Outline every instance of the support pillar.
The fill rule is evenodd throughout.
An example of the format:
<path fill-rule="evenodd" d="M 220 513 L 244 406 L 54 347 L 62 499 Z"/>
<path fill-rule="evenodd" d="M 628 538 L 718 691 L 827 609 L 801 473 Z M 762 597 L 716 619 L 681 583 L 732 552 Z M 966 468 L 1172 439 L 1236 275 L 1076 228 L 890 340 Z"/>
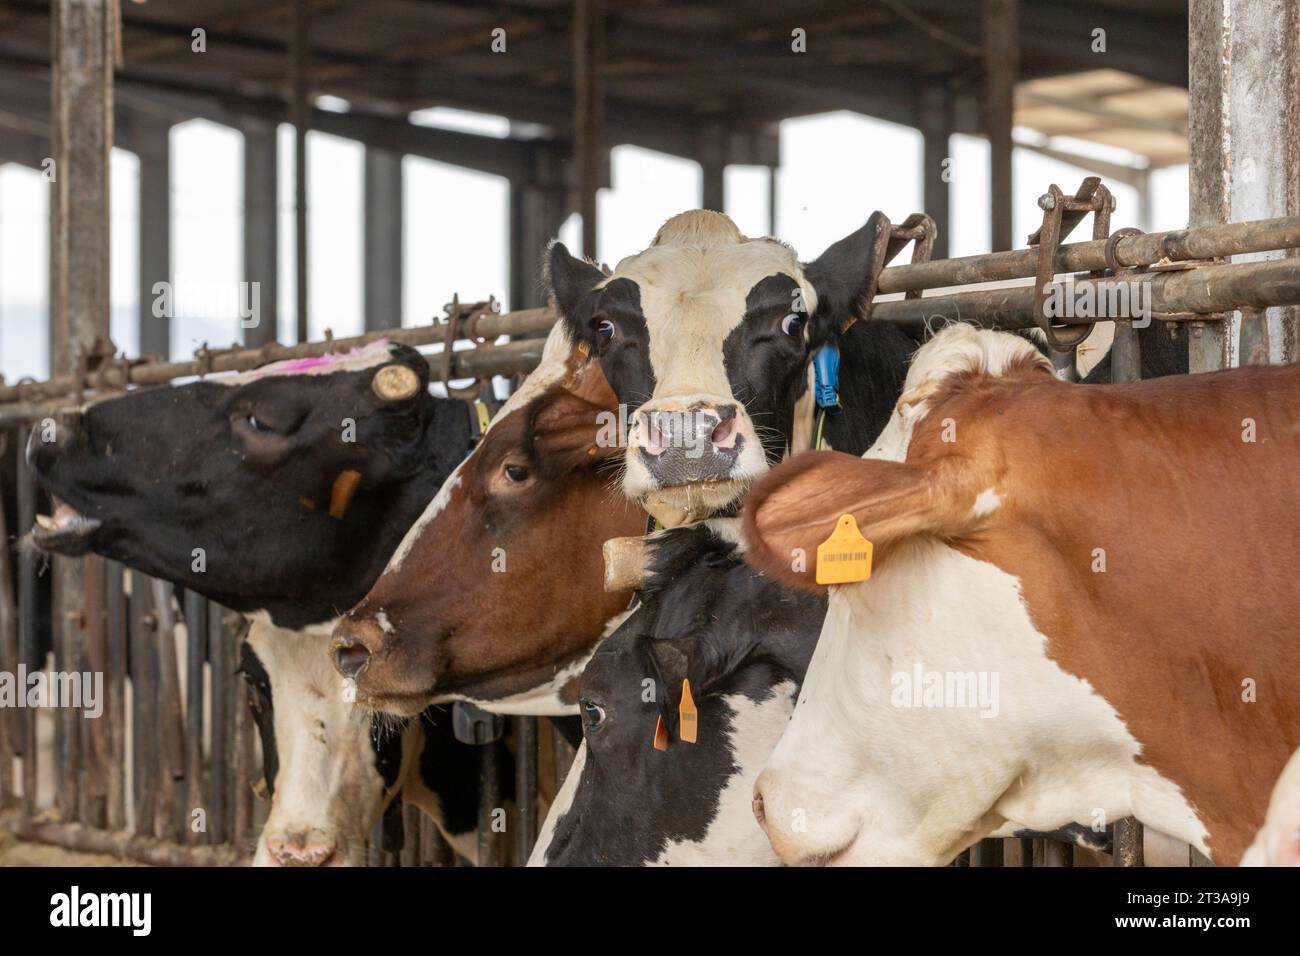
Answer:
<path fill-rule="evenodd" d="M 54 0 L 51 7 L 52 89 L 52 143 L 56 168 L 50 207 L 50 346 L 51 374 L 67 374 L 75 369 L 78 356 L 92 350 L 97 339 L 107 339 L 109 327 L 109 181 L 113 123 L 113 5 L 107 0 Z"/>
<path fill-rule="evenodd" d="M 548 244 L 557 234 L 570 210 L 565 189 L 527 184 L 512 183 L 510 197 L 510 309 L 538 307 L 546 303 L 540 281 L 542 256 Z"/>
<path fill-rule="evenodd" d="M 402 323 L 403 237 L 403 190 L 401 154 L 368 146 L 365 151 L 363 215 L 364 223 L 364 296 L 365 327 L 367 331 L 389 328 L 400 328 Z"/>
<path fill-rule="evenodd" d="M 244 344 L 250 348 L 277 341 L 278 301 L 278 162 L 277 129 L 273 123 L 248 120 L 241 125 L 243 136 L 243 266 L 242 281 L 246 284 L 242 292 L 243 304 L 251 308 L 256 304 L 255 314 L 244 320 Z"/>
<path fill-rule="evenodd" d="M 598 248 L 597 194 L 606 161 L 603 65 L 605 48 L 604 0 L 574 0 L 574 55 L 573 59 L 575 180 L 577 208 L 582 222 L 582 248 L 584 256 L 595 260 Z"/>
<path fill-rule="evenodd" d="M 944 82 L 931 82 L 921 90 L 919 109 L 923 142 L 923 208 L 935 221 L 938 230 L 931 258 L 941 259 L 949 257 L 950 213 L 950 139 L 953 129 L 950 92 Z"/>
<path fill-rule="evenodd" d="M 1014 104 L 1014 89 L 1019 70 L 1019 29 L 1018 0 L 984 0 L 983 11 L 984 51 L 984 124 L 990 147 L 991 251 L 1003 251 L 1013 249 L 1012 226 L 1012 127 Z"/>
<path fill-rule="evenodd" d="M 1200 0 L 1192 5 L 1189 21 L 1190 143 L 1190 225 L 1194 226 L 1300 214 L 1300 10 L 1288 0 L 1263 0 L 1245 5 L 1224 0 Z M 1296 332 L 1300 326 L 1300 307 L 1281 307 L 1224 314 L 1219 320 L 1192 325 L 1188 364 L 1193 372 L 1246 364 L 1292 362 L 1300 358 Z M 1234 261 L 1280 257 L 1282 252 L 1237 256 Z"/>
<path fill-rule="evenodd" d="M 153 304 L 157 296 L 155 285 L 172 281 L 170 253 L 170 167 L 169 126 L 165 123 L 137 124 L 135 130 L 139 163 L 138 203 L 139 215 L 138 240 L 139 317 L 138 339 L 140 356 L 153 355 L 170 360 L 171 317 L 154 315 Z"/>

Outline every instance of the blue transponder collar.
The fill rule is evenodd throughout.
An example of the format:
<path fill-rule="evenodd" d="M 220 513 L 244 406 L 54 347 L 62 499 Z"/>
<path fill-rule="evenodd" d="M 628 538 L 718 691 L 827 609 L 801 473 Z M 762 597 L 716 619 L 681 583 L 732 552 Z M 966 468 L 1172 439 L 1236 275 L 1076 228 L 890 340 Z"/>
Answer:
<path fill-rule="evenodd" d="M 815 373 L 815 397 L 817 406 L 834 415 L 838 415 L 842 410 L 838 390 L 840 352 L 837 344 L 829 343 L 822 347 L 815 353 L 813 361 Z"/>

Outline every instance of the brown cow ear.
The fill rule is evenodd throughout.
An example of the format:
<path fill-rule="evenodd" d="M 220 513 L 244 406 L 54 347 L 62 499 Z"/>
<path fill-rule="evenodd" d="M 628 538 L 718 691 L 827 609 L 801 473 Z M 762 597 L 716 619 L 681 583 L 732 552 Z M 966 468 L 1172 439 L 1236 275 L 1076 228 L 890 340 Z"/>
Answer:
<path fill-rule="evenodd" d="M 742 534 L 747 562 L 785 585 L 816 590 L 816 548 L 828 539 L 841 516 L 852 513 L 863 536 L 874 545 L 878 564 L 882 547 L 916 534 L 957 535 L 970 528 L 973 522 L 973 495 L 961 463 L 947 457 L 929 465 L 857 458 L 843 453 L 818 451 L 802 453 L 769 473 L 747 495 L 743 511 Z"/>
<path fill-rule="evenodd" d="M 559 476 L 579 468 L 591 466 L 621 454 L 623 450 L 619 441 L 619 423 L 617 410 L 588 400 L 582 396 L 561 388 L 550 391 L 538 400 L 532 422 L 532 442 L 534 453 L 543 472 L 549 475 Z"/>

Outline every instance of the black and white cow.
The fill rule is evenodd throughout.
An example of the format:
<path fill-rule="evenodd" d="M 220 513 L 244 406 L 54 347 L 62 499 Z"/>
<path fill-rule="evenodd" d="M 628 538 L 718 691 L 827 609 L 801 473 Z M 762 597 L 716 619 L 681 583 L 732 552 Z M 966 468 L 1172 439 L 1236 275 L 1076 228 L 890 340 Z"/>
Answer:
<path fill-rule="evenodd" d="M 264 745 L 267 783 L 279 792 L 256 856 L 260 862 L 354 862 L 370 822 L 402 780 L 418 791 L 418 774 L 398 777 L 390 740 L 378 732 L 383 722 L 347 704 L 326 653 L 333 618 L 365 594 L 406 531 L 470 447 L 473 429 L 465 404 L 429 395 L 427 364 L 414 349 L 378 342 L 350 353 L 276 363 L 246 374 L 132 393 L 92 405 L 77 420 L 38 424 L 28 444 L 27 456 L 58 505 L 31 533 L 36 545 L 70 556 L 93 550 L 157 577 L 187 586 L 253 618 L 243 658 Z M 438 810 L 439 800 L 409 797 L 437 818 L 453 841 L 464 832 L 462 817 Z M 414 757 L 426 751 L 414 726 L 396 739 Z M 474 799 L 475 772 L 462 775 L 462 798 Z M 279 700 L 271 724 L 270 696 Z"/>
<path fill-rule="evenodd" d="M 347 354 L 276 363 L 245 374 L 134 392 L 90 405 L 78 420 L 37 423 L 26 450 L 42 484 L 59 502 L 53 515 L 40 519 L 31 537 L 40 547 L 68 556 L 92 551 L 192 589 L 238 611 L 266 610 L 277 626 L 296 628 L 334 618 L 364 595 L 406 532 L 471 445 L 471 421 L 463 403 L 429 395 L 427 364 L 414 349 L 381 341 Z"/>
<path fill-rule="evenodd" d="M 780 862 L 752 816 L 752 785 L 789 721 L 820 633 L 827 606 L 825 596 L 786 588 L 743 563 L 735 519 L 717 519 L 655 535 L 620 559 L 640 567 L 639 604 L 622 626 L 600 645 L 583 673 L 579 692 L 585 739 L 541 832 L 529 865 L 776 865 Z M 1078 825 L 1043 834 L 1011 822 L 994 835 L 1055 838 L 1091 849 L 1107 850 L 1107 835 Z M 686 742 L 682 733 L 683 680 L 695 707 L 696 742 Z M 653 745 L 662 720 L 667 748 L 661 753 Z"/>
<path fill-rule="evenodd" d="M 449 707 L 430 707 L 420 718 L 379 721 L 345 701 L 338 691 L 339 680 L 328 658 L 329 625 L 295 631 L 255 628 L 241 647 L 241 667 L 262 746 L 264 777 L 271 808 L 255 850 L 254 864 L 268 866 L 364 865 L 367 834 L 396 799 L 412 804 L 429 816 L 459 856 L 474 860 L 477 819 L 478 748 L 455 740 Z M 511 766 L 507 761 L 503 776 L 509 789 Z"/>
<path fill-rule="evenodd" d="M 840 379 L 845 414 L 830 420 L 830 446 L 860 455 L 887 421 L 902 385 L 906 362 L 918 343 L 892 325 L 865 323 L 841 331 L 869 295 L 877 235 L 887 226 L 880 213 L 811 263 L 801 264 L 790 247 L 771 238 L 746 238 L 726 215 L 697 209 L 677 215 L 662 226 L 648 249 L 622 260 L 609 276 L 555 242 L 548 260 L 549 282 L 572 336 L 592 348 L 620 402 L 633 411 L 622 485 L 625 494 L 676 524 L 732 508 L 747 487 L 795 446 L 796 407 L 808 391 L 808 364 L 813 353 L 828 342 L 840 346 L 842 368 Z"/>

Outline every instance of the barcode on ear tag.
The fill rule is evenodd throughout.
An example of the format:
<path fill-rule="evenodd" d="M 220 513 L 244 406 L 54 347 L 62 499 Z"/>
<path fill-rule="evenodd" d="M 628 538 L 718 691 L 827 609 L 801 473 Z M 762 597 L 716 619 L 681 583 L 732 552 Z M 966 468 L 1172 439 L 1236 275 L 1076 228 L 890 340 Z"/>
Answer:
<path fill-rule="evenodd" d="M 679 737 L 684 742 L 694 744 L 697 740 L 698 729 L 697 710 L 691 694 L 689 680 L 684 678 L 682 684 L 681 702 L 679 706 Z"/>
<path fill-rule="evenodd" d="M 668 735 L 663 720 L 662 715 L 658 716 L 653 742 L 654 748 L 661 751 L 666 751 L 668 747 Z"/>
<path fill-rule="evenodd" d="M 816 583 L 820 585 L 842 584 L 864 581 L 870 578 L 872 562 L 872 544 L 859 531 L 856 520 L 852 514 L 844 514 L 838 520 L 835 528 L 829 537 L 817 547 L 816 564 Z"/>

